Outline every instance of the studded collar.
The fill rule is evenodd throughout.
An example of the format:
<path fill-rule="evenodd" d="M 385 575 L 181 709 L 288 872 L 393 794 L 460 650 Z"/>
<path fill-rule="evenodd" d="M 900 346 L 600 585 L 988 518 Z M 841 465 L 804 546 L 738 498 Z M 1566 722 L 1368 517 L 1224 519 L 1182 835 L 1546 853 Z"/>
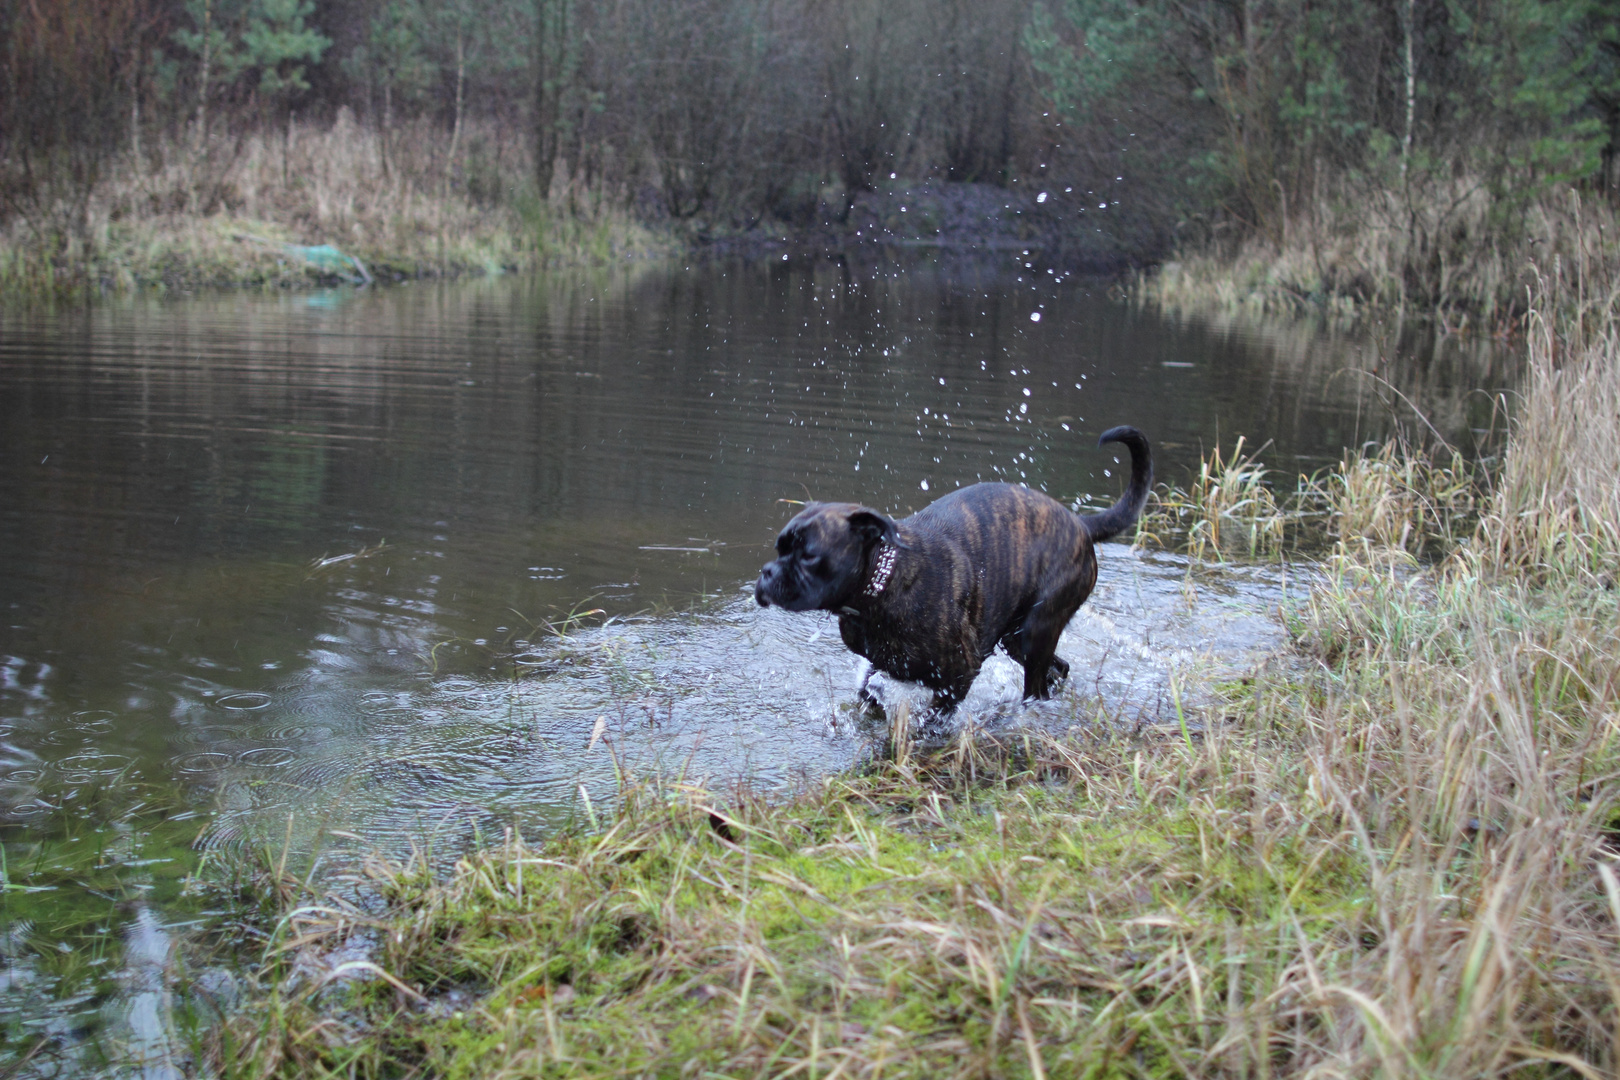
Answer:
<path fill-rule="evenodd" d="M 863 597 L 874 598 L 882 594 L 893 576 L 899 549 L 890 543 L 882 542 L 871 575 L 863 591 Z"/>

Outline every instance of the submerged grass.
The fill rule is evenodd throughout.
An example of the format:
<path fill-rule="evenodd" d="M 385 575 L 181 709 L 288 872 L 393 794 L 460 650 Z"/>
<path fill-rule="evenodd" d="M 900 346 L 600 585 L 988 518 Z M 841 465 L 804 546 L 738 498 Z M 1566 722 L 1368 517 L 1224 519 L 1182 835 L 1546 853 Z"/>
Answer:
<path fill-rule="evenodd" d="M 380 860 L 281 909 L 256 1004 L 216 1030 L 211 1060 L 226 1076 L 524 1076 L 1353 1077 L 1612 1076 L 1620 1066 L 1620 591 L 1612 586 L 1620 523 L 1612 486 L 1620 440 L 1620 368 L 1611 316 L 1602 327 L 1544 327 L 1505 463 L 1485 487 L 1457 461 L 1420 459 L 1393 445 L 1347 461 L 1314 485 L 1338 541 L 1310 598 L 1288 612 L 1293 655 L 1219 691 L 1222 704 L 1189 723 L 1130 732 L 1080 724 L 1064 735 L 964 733 L 946 750 L 901 752 L 783 800 L 627 781 L 617 808 L 536 844 L 513 836 L 469 855 L 441 878 L 423 860 Z M 1279 512 L 1256 495 L 1260 467 L 1240 449 L 1208 466 L 1188 500 L 1207 518 Z M 1264 535 L 1225 523 L 1242 551 Z"/>

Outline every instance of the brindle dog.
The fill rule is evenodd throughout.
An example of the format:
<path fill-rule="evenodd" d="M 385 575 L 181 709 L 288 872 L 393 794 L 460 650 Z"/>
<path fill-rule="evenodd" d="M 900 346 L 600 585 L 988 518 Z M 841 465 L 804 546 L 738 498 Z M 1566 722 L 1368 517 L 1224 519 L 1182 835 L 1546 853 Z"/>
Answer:
<path fill-rule="evenodd" d="M 853 503 L 810 503 L 788 523 L 776 539 L 777 558 L 764 567 L 755 585 L 756 602 L 795 611 L 837 611 L 843 642 L 879 670 L 900 680 L 919 682 L 934 691 L 933 707 L 941 713 L 953 709 L 965 696 L 985 660 L 999 644 L 1024 667 L 1024 698 L 1047 698 L 1068 677 L 1069 665 L 1054 653 L 1062 631 L 1095 586 L 1098 567 L 1094 544 L 1122 533 L 1135 523 L 1150 490 L 1153 474 L 1148 439 L 1137 429 L 1122 425 L 1104 432 L 1098 443 L 1121 442 L 1131 451 L 1131 478 L 1123 497 L 1104 513 L 1080 517 L 1050 497 L 1016 484 L 982 483 L 954 491 L 900 522 Z M 870 702 L 863 679 L 859 694 Z"/>

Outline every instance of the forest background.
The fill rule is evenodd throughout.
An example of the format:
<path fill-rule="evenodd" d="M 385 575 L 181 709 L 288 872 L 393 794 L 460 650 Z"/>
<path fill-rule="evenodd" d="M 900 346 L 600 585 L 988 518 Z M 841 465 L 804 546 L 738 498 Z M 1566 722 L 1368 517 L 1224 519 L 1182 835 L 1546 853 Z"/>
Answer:
<path fill-rule="evenodd" d="M 1175 260 L 1159 284 L 1289 305 L 1391 304 L 1498 324 L 1522 308 L 1526 265 L 1604 245 L 1620 178 L 1620 2 L 1610 0 L 435 0 L 0 0 L 0 290 L 287 280 L 308 270 L 284 244 L 335 244 L 389 276 L 514 269 L 564 260 L 604 260 L 704 244 L 844 246 L 879 239 L 985 248 L 1040 244 L 1049 258 L 1105 271 Z"/>

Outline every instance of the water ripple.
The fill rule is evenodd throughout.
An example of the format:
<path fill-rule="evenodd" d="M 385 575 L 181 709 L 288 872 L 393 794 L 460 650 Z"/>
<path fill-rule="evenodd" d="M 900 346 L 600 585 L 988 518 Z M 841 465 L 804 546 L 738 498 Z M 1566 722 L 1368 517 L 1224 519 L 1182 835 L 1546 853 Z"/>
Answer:
<path fill-rule="evenodd" d="M 273 701 L 272 696 L 266 693 L 258 692 L 239 692 L 226 695 L 215 699 L 213 703 L 224 709 L 236 711 L 252 711 L 267 708 Z"/>
<path fill-rule="evenodd" d="M 722 785 L 747 776 L 756 786 L 790 785 L 855 762 L 881 735 L 853 701 L 858 661 L 842 645 L 832 616 L 759 609 L 743 589 L 735 598 L 698 612 L 617 621 L 515 650 L 507 675 L 497 678 L 451 675 L 424 681 L 414 689 L 357 687 L 315 679 L 278 692 L 257 733 L 281 732 L 279 742 L 234 752 L 236 767 L 277 769 L 278 788 L 221 792 L 215 843 L 275 839 L 292 810 L 311 831 L 327 820 L 344 821 L 370 845 L 405 850 L 426 823 L 441 834 L 456 821 L 531 823 L 578 811 L 582 784 L 596 806 L 612 802 L 621 769 Z M 1202 671 L 1239 670 L 1280 645 L 1283 632 L 1272 615 L 1286 594 L 1284 573 L 1265 567 L 1197 568 L 1178 558 L 1109 545 L 1103 551 L 1102 583 L 1059 644 L 1076 674 L 1055 701 L 1021 706 L 1021 670 L 1003 655 L 989 660 L 958 717 L 983 725 L 1068 725 L 1106 715 L 1121 723 L 1167 715 L 1173 674 L 1196 664 Z M 921 691 L 875 677 L 878 695 L 923 705 Z M 219 758 L 192 759 L 222 773 Z M 600 719 L 604 736 L 591 745 Z"/>
<path fill-rule="evenodd" d="M 237 756 L 237 764 L 258 768 L 278 768 L 289 764 L 297 758 L 297 753 L 288 747 L 267 746 L 244 751 Z"/>

